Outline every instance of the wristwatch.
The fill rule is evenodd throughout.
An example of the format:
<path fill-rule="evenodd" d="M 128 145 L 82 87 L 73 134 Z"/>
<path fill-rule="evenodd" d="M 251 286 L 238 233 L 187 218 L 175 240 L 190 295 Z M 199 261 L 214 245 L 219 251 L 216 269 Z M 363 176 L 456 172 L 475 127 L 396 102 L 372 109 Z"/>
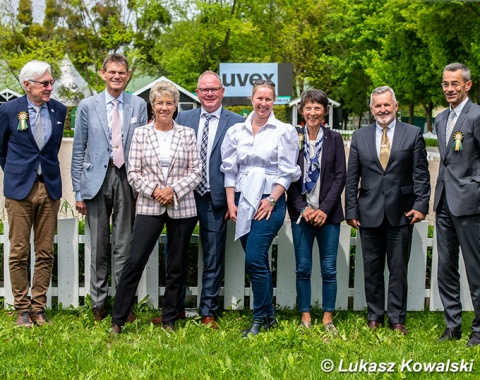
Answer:
<path fill-rule="evenodd" d="M 276 201 L 272 196 L 268 196 L 267 199 L 273 207 L 274 205 L 275 207 Z"/>

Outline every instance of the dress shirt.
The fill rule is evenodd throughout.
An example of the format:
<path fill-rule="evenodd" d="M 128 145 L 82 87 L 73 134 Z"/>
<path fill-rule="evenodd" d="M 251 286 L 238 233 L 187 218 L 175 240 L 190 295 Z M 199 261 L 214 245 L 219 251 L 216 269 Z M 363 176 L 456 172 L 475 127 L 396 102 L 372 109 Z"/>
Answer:
<path fill-rule="evenodd" d="M 381 141 L 383 134 L 383 128 L 376 123 L 376 146 L 377 156 L 380 160 L 380 151 Z M 387 135 L 389 139 L 390 143 L 390 151 L 393 145 L 393 140 L 396 122 L 395 118 L 389 126 L 388 125 Z"/>
<path fill-rule="evenodd" d="M 214 141 L 218 127 L 220 117 L 222 109 L 221 105 L 217 110 L 209 114 L 216 117 L 210 119 L 209 124 L 208 143 L 207 147 L 206 166 L 206 171 L 207 191 L 210 191 L 209 170 L 209 165 L 210 157 Z M 201 109 L 201 116 L 199 121 L 197 137 L 197 144 L 199 153 L 200 155 L 203 132 L 206 120 L 204 114 L 209 113 L 202 108 Z"/>
<path fill-rule="evenodd" d="M 291 183 L 297 181 L 301 175 L 300 169 L 296 163 L 298 156 L 298 134 L 293 126 L 276 120 L 272 111 L 266 124 L 254 136 L 251 123 L 254 116 L 253 111 L 244 123 L 237 123 L 228 130 L 222 145 L 222 164 L 220 169 L 225 175 L 225 187 L 234 187 L 236 192 L 241 192 L 238 207 L 235 240 L 249 232 L 252 220 L 261 200 L 263 194 L 270 194 L 277 183 L 287 190 Z"/>
<path fill-rule="evenodd" d="M 41 119 L 43 124 L 44 138 L 44 144 L 48 141 L 50 137 L 52 132 L 51 121 L 50 116 L 48 110 L 48 105 L 44 102 L 41 107 L 40 114 Z M 34 132 L 36 116 L 37 113 L 32 102 L 27 98 L 28 107 L 28 111 L 30 122 L 30 128 L 32 128 L 32 134 L 35 135 Z"/>
<path fill-rule="evenodd" d="M 118 106 L 119 115 L 122 128 L 122 142 L 124 137 L 123 128 L 123 112 L 124 108 L 123 95 L 123 91 L 118 98 L 115 98 L 106 91 L 105 92 L 105 98 L 107 109 L 107 118 L 110 143 L 112 140 L 112 113 L 114 106 L 112 101 L 116 99 L 119 101 Z M 113 156 L 113 150 L 110 155 L 111 159 Z"/>
<path fill-rule="evenodd" d="M 454 113 L 455 114 L 454 119 L 454 128 L 455 130 L 455 125 L 457 120 L 469 98 L 467 96 L 459 105 L 453 109 L 452 109 L 450 105 L 449 110 L 449 111 Z"/>
<path fill-rule="evenodd" d="M 155 130 L 157 139 L 161 154 L 159 160 L 161 164 L 162 175 L 163 175 L 164 184 L 166 187 L 166 182 L 168 175 L 168 170 L 170 162 L 171 154 L 171 147 L 173 132 L 173 130 L 166 131 Z"/>

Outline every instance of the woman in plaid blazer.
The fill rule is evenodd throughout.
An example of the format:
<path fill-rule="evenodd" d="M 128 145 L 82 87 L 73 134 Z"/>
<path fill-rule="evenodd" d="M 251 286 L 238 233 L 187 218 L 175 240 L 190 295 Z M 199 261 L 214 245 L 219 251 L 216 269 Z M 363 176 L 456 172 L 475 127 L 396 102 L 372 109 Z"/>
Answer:
<path fill-rule="evenodd" d="M 179 100 L 179 92 L 171 82 L 161 81 L 151 88 L 150 99 L 155 116 L 153 122 L 135 130 L 130 150 L 128 178 L 130 185 L 138 194 L 136 206 L 136 216 L 132 234 L 130 255 L 117 288 L 112 315 L 112 332 L 119 333 L 127 318 L 134 300 L 139 281 L 149 257 L 165 225 L 167 229 L 167 249 L 168 253 L 166 284 L 162 310 L 162 321 L 164 330 L 173 330 L 177 315 L 176 310 L 182 295 L 182 286 L 186 273 L 186 256 L 191 235 L 196 224 L 196 206 L 193 191 L 201 180 L 201 168 L 195 134 L 193 129 L 176 124 L 172 119 Z"/>

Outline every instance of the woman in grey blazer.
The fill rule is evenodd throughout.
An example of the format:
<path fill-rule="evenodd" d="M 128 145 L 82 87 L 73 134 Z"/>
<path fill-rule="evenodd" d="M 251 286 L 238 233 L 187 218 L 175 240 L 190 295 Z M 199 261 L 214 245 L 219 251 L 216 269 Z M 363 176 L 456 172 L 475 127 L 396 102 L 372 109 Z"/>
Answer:
<path fill-rule="evenodd" d="M 161 81 L 150 90 L 150 100 L 155 116 L 154 121 L 136 130 L 131 144 L 128 177 L 129 183 L 138 194 L 136 206 L 136 216 L 132 234 L 130 256 L 117 288 L 112 315 L 112 333 L 119 333 L 127 318 L 134 300 L 139 281 L 149 257 L 165 225 L 167 229 L 167 250 L 169 254 L 164 298 L 162 306 L 162 321 L 164 330 L 173 330 L 177 314 L 176 310 L 182 295 L 182 286 L 186 273 L 186 256 L 191 235 L 196 224 L 196 207 L 193 191 L 201 181 L 201 169 L 194 130 L 177 124 L 172 119 L 179 100 L 179 92 L 171 82 Z"/>

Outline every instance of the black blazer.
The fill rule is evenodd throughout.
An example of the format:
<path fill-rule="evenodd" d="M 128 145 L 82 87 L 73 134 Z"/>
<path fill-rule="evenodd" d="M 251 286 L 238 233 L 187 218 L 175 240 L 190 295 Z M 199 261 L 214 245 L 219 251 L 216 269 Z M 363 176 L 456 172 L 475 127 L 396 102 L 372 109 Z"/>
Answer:
<path fill-rule="evenodd" d="M 319 205 L 319 209 L 324 212 L 327 216 L 326 224 L 340 223 L 344 220 L 344 216 L 341 201 L 341 195 L 345 185 L 346 175 L 346 163 L 344 146 L 341 134 L 322 127 L 324 138 L 322 150 L 321 163 Z M 303 177 L 305 172 L 304 151 L 303 146 L 299 153 L 297 163 L 301 169 L 302 175 L 300 179 L 296 182 L 291 184 L 287 192 L 287 207 L 290 218 L 294 223 L 300 215 L 300 210 L 307 206 L 306 196 L 301 193 L 302 189 Z M 298 134 L 305 134 L 305 127 L 297 128 Z"/>

